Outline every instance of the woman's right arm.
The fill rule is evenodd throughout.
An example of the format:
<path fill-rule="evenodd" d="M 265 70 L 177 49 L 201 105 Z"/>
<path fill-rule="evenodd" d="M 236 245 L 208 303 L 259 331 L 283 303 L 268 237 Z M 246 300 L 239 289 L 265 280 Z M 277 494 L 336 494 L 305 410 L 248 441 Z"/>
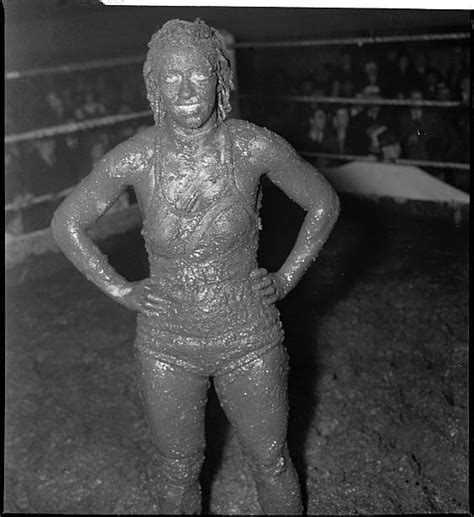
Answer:
<path fill-rule="evenodd" d="M 51 228 L 53 236 L 60 248 L 75 267 L 107 295 L 119 303 L 133 310 L 140 310 L 141 304 L 143 287 L 135 282 L 129 282 L 116 271 L 109 263 L 107 258 L 89 236 L 87 232 L 118 198 L 130 183 L 128 175 L 122 171 L 118 172 L 113 164 L 113 151 L 106 154 L 102 159 L 97 162 L 89 176 L 82 180 L 56 210 L 52 220 Z"/>

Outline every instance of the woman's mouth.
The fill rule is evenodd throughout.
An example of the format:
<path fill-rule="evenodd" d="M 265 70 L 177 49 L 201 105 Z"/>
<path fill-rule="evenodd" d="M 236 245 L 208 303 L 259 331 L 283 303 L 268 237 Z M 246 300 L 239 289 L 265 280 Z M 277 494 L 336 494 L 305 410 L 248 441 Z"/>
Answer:
<path fill-rule="evenodd" d="M 192 113 L 198 109 L 200 105 L 199 103 L 195 103 L 193 104 L 177 105 L 176 108 L 179 112 L 186 114 L 188 114 Z"/>

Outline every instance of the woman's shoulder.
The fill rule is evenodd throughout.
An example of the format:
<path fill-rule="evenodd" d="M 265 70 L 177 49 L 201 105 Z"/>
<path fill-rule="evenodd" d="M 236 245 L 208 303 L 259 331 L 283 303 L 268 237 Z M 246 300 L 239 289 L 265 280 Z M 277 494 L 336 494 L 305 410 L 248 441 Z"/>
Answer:
<path fill-rule="evenodd" d="M 286 141 L 281 136 L 266 128 L 255 124 L 251 122 L 239 119 L 227 119 L 224 124 L 230 132 L 233 143 L 247 152 L 257 153 L 260 152 L 270 151 L 273 147 L 278 146 Z"/>
<path fill-rule="evenodd" d="M 138 173 L 148 168 L 151 162 L 154 153 L 156 129 L 154 126 L 149 128 L 143 129 L 128 139 L 118 144 L 108 153 L 112 160 L 117 174 L 122 175 Z"/>
<path fill-rule="evenodd" d="M 225 122 L 230 131 L 234 150 L 236 150 L 240 156 L 241 161 L 245 163 L 248 169 L 253 172 L 254 179 L 260 178 L 261 175 L 273 168 L 276 162 L 285 163 L 298 159 L 298 155 L 294 149 L 285 139 L 274 132 L 268 129 L 246 121 L 235 119 L 231 119 Z"/>

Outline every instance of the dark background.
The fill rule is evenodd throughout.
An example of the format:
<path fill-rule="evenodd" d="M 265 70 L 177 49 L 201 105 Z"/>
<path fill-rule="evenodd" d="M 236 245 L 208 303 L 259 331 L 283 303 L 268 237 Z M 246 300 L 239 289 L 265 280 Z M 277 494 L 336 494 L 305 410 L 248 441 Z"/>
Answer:
<path fill-rule="evenodd" d="M 105 6 L 91 0 L 4 0 L 5 18 L 6 70 L 36 67 L 41 65 L 83 61 L 90 59 L 140 54 L 144 54 L 151 34 L 166 21 L 173 18 L 192 20 L 199 16 L 212 26 L 229 31 L 237 41 L 284 40 L 378 34 L 397 34 L 454 30 L 469 30 L 469 11 L 453 10 L 345 9 L 289 8 L 199 7 L 115 7 Z"/>

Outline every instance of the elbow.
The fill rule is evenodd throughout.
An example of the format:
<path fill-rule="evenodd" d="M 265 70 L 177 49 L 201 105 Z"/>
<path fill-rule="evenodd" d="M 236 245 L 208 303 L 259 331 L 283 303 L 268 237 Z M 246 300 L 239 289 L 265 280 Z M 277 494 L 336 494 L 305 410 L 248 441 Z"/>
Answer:
<path fill-rule="evenodd" d="M 332 227 L 337 220 L 340 214 L 340 202 L 339 197 L 334 189 L 331 186 L 325 193 L 325 195 L 317 200 L 314 204 L 307 209 L 312 218 L 316 221 L 321 221 L 323 220 Z"/>
<path fill-rule="evenodd" d="M 67 220 L 61 213 L 59 208 L 54 214 L 51 221 L 50 228 L 51 233 L 54 239 L 58 245 L 62 248 L 64 243 L 68 240 L 68 236 L 72 234 L 73 232 L 72 226 L 68 222 Z"/>
<path fill-rule="evenodd" d="M 329 224 L 334 225 L 338 218 L 341 210 L 339 197 L 333 187 L 329 185 L 329 187 L 324 196 L 314 208 L 317 216 L 319 217 L 323 214 L 325 219 Z"/>

